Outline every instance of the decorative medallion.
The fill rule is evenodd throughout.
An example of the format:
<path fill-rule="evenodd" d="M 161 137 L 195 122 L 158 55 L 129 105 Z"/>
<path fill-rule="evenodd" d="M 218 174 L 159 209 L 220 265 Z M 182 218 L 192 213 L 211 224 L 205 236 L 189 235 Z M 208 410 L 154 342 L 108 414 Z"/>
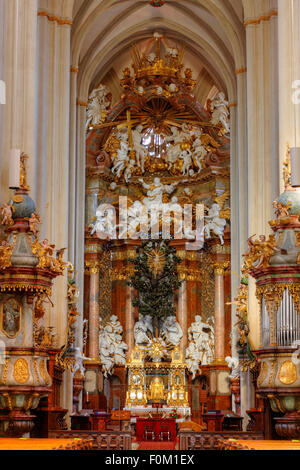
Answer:
<path fill-rule="evenodd" d="M 24 196 L 20 195 L 16 194 L 18 195 L 14 195 L 12 199 L 13 199 L 13 202 L 20 203 L 23 201 L 23 197 Z"/>
<path fill-rule="evenodd" d="M 291 361 L 284 361 L 281 365 L 280 370 L 278 375 L 279 381 L 285 385 L 290 385 L 294 383 L 297 379 L 297 372 L 295 364 Z"/>
<path fill-rule="evenodd" d="M 44 360 L 41 360 L 40 365 L 39 363 L 39 368 L 40 374 L 42 377 L 46 385 L 49 385 L 50 381 L 49 382 L 49 377 L 48 373 L 46 369 Z"/>
<path fill-rule="evenodd" d="M 260 386 L 265 380 L 268 374 L 268 369 L 269 371 L 268 364 L 266 362 L 262 362 L 261 365 L 260 373 L 257 380 L 257 385 Z"/>
<path fill-rule="evenodd" d="M 28 365 L 25 359 L 21 358 L 20 358 L 15 362 L 13 374 L 14 378 L 18 383 L 22 384 L 26 383 L 29 379 L 30 377 Z"/>
<path fill-rule="evenodd" d="M 21 306 L 15 298 L 12 297 L 1 303 L 1 318 L 0 327 L 2 332 L 9 338 L 15 338 L 20 331 L 21 327 Z"/>

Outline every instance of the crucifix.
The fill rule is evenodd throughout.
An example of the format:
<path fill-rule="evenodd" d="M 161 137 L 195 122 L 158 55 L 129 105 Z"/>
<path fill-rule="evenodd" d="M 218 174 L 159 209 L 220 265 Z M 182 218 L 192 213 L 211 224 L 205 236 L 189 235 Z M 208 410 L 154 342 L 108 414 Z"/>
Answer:
<path fill-rule="evenodd" d="M 128 135 L 128 139 L 130 151 L 130 158 L 134 158 L 135 157 L 135 153 L 133 149 L 132 131 L 132 124 L 130 111 L 129 108 L 126 112 L 127 119 Z"/>

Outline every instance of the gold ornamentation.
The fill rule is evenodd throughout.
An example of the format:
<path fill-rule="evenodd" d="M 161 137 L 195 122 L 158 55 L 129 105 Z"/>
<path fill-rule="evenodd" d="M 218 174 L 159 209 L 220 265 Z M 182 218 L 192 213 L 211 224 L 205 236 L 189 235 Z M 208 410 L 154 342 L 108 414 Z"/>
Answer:
<path fill-rule="evenodd" d="M 2 385 L 6 385 L 7 377 L 8 368 L 9 362 L 9 358 L 6 358 L 3 370 L 2 381 L 1 379 Z"/>
<path fill-rule="evenodd" d="M 0 245 L 0 271 L 1 271 L 11 266 L 11 258 L 13 247 L 14 246 L 9 244 L 3 240 L 2 245 Z"/>
<path fill-rule="evenodd" d="M 40 384 L 40 378 L 38 372 L 37 364 L 37 360 L 35 357 L 33 360 L 33 365 L 34 371 L 36 376 L 37 384 Z"/>
<path fill-rule="evenodd" d="M 279 381 L 285 385 L 290 385 L 294 383 L 297 379 L 297 370 L 295 365 L 292 361 L 286 360 L 288 361 L 285 361 L 281 364 L 278 376 Z"/>
<path fill-rule="evenodd" d="M 100 272 L 100 270 L 101 262 L 96 260 L 91 260 L 93 261 L 88 260 L 86 261 L 85 262 L 85 269 L 88 274 L 96 274 Z"/>
<path fill-rule="evenodd" d="M 18 383 L 23 384 L 27 382 L 29 380 L 30 376 L 27 360 L 20 358 L 18 359 L 17 359 L 14 365 L 14 369 L 13 374 L 14 378 Z"/>
<path fill-rule="evenodd" d="M 275 241 L 275 235 L 270 235 L 267 241 L 265 235 L 260 235 L 258 240 L 253 241 L 254 235 L 248 238 L 248 242 L 249 250 L 242 256 L 245 258 L 244 267 L 246 272 L 263 267 L 269 266 L 269 261 L 271 256 L 273 256 L 276 250 Z"/>
<path fill-rule="evenodd" d="M 220 261 L 216 262 L 215 262 L 213 266 L 214 268 L 214 273 L 217 275 L 223 275 L 226 269 L 227 271 L 230 267 L 230 261 L 224 261 L 218 262 Z"/>
<path fill-rule="evenodd" d="M 49 385 L 50 383 L 50 381 L 48 373 L 46 369 L 45 361 L 43 360 L 41 360 L 39 364 L 39 368 L 40 374 L 44 381 L 46 385 Z"/>
<path fill-rule="evenodd" d="M 268 364 L 266 362 L 262 362 L 261 365 L 261 367 L 259 375 L 257 379 L 257 385 L 260 387 L 262 383 L 263 383 L 266 378 L 268 374 Z"/>

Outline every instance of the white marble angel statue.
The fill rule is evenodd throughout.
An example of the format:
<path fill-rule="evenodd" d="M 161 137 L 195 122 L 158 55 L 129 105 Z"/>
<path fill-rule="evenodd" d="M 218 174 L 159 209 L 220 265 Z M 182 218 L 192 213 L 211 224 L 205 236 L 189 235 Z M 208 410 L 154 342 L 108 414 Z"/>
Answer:
<path fill-rule="evenodd" d="M 143 127 L 140 123 L 132 132 L 132 138 L 134 150 L 136 154 L 136 163 L 141 170 L 143 174 L 145 170 L 144 167 L 145 163 L 145 159 L 147 155 L 147 149 L 141 143 L 143 136 Z"/>
<path fill-rule="evenodd" d="M 88 357 L 85 356 L 81 351 L 79 347 L 75 347 L 74 349 L 74 353 L 75 365 L 73 371 L 74 376 L 78 370 L 79 370 L 82 376 L 84 376 L 85 370 L 85 369 L 83 366 L 83 361 L 91 361 L 92 359 Z"/>
<path fill-rule="evenodd" d="M 143 197 L 143 203 L 150 209 L 151 205 L 159 205 L 163 203 L 163 193 L 171 194 L 175 189 L 175 188 L 179 183 L 179 181 L 169 185 L 166 185 L 162 183 L 159 177 L 155 177 L 152 184 L 146 184 L 141 177 L 139 180 L 142 184 L 143 188 L 147 190 L 147 197 Z"/>
<path fill-rule="evenodd" d="M 114 157 L 113 166 L 111 170 L 112 174 L 116 174 L 117 178 L 120 178 L 123 171 L 126 167 L 128 160 L 129 162 L 128 151 L 128 142 L 124 140 L 125 141 L 121 140 L 120 143 L 120 147 L 117 151 L 117 155 Z"/>
<path fill-rule="evenodd" d="M 87 113 L 86 128 L 87 130 L 90 126 L 100 124 L 105 118 L 107 109 L 111 106 L 111 94 L 105 85 L 100 84 L 98 88 L 94 89 L 90 95 L 88 103 Z"/>
<path fill-rule="evenodd" d="M 114 365 L 125 365 L 126 361 L 125 354 L 127 347 L 126 343 L 122 341 L 123 328 L 118 319 L 117 315 L 112 315 L 107 323 L 104 327 L 100 326 L 99 343 L 99 350 L 100 358 L 105 377 L 113 372 Z"/>
<path fill-rule="evenodd" d="M 228 106 L 228 101 L 226 101 L 224 92 L 219 92 L 213 101 L 212 101 L 210 106 L 212 111 L 211 122 L 212 124 L 216 125 L 220 123 L 223 125 L 226 134 L 230 132 L 230 128 L 228 120 L 229 113 Z"/>
<path fill-rule="evenodd" d="M 212 326 L 207 323 L 203 322 L 200 315 L 195 315 L 195 321 L 191 325 L 188 330 L 188 338 L 191 343 L 194 343 L 199 355 L 200 360 L 202 365 L 209 364 L 213 358 L 213 349 L 214 345 L 213 334 L 213 330 Z"/>
<path fill-rule="evenodd" d="M 205 147 L 202 143 L 201 138 L 202 132 L 199 128 L 194 131 L 194 134 L 196 138 L 193 143 L 193 156 L 196 163 L 198 167 L 198 173 L 201 171 L 202 167 L 202 163 L 208 153 Z"/>
<path fill-rule="evenodd" d="M 178 345 L 183 335 L 182 329 L 180 325 L 176 320 L 176 316 L 168 316 L 164 321 L 162 326 L 161 329 L 161 335 L 164 335 L 168 342 L 176 346 Z"/>
<path fill-rule="evenodd" d="M 231 374 L 229 376 L 230 378 L 234 378 L 239 377 L 240 374 L 239 359 L 236 357 L 227 356 L 225 359 L 226 363 L 227 361 L 228 366 L 231 370 Z"/>
<path fill-rule="evenodd" d="M 224 238 L 223 240 L 224 231 L 226 224 L 226 220 L 220 217 L 220 208 L 219 204 L 215 203 L 214 203 L 208 211 L 208 215 L 204 217 L 207 221 L 206 225 L 204 227 L 204 232 L 207 238 L 211 238 L 210 231 L 214 231 L 212 232 L 219 237 L 222 246 L 224 243 Z"/>
<path fill-rule="evenodd" d="M 151 324 L 151 328 L 150 330 L 148 319 L 146 319 L 144 315 L 139 314 L 139 320 L 135 323 L 134 328 L 134 334 L 135 342 L 138 346 L 142 346 L 151 342 L 151 336 L 153 333 L 153 328 Z M 148 330 L 150 332 L 150 336 L 148 332 Z"/>
<path fill-rule="evenodd" d="M 163 135 L 164 139 L 166 143 L 173 143 L 167 147 L 167 153 L 166 160 L 168 163 L 168 169 L 171 169 L 172 165 L 176 162 L 181 149 L 180 145 L 182 141 L 182 137 L 181 134 L 176 126 L 172 126 L 171 129 L 171 135 Z"/>
<path fill-rule="evenodd" d="M 186 350 L 186 362 L 188 366 L 188 370 L 192 373 L 192 379 L 194 379 L 199 368 L 201 364 L 201 360 L 200 353 L 196 345 L 193 341 L 191 341 L 188 346 Z"/>

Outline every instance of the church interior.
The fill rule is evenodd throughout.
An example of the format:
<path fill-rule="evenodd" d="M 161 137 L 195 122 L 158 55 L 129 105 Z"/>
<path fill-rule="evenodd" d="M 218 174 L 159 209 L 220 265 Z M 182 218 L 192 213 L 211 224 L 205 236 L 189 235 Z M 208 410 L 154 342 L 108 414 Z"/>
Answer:
<path fill-rule="evenodd" d="M 66 450 L 300 450 L 300 83 L 300 0 L 0 0 L 0 445 L 0 449 Z"/>

